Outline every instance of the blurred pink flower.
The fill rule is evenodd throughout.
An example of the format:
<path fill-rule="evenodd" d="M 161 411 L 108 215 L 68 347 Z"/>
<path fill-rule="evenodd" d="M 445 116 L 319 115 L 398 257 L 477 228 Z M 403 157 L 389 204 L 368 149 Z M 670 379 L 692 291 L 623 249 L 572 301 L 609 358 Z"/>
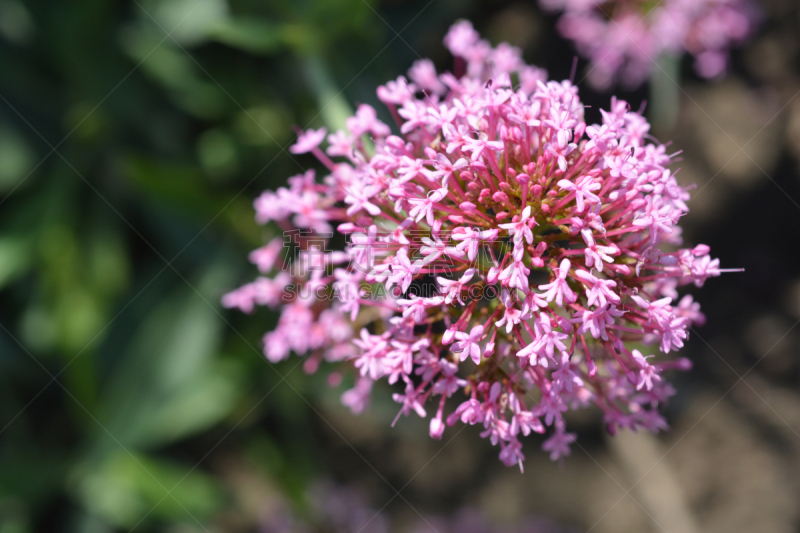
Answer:
<path fill-rule="evenodd" d="M 656 62 L 662 54 L 676 56 L 686 52 L 695 56 L 695 70 L 700 77 L 711 78 L 719 76 L 727 69 L 729 49 L 744 42 L 753 33 L 758 20 L 758 11 L 749 0 L 662 0 L 658 2 L 646 0 L 539 0 L 544 10 L 564 12 L 558 22 L 558 29 L 565 38 L 573 40 L 579 52 L 590 60 L 591 65 L 587 76 L 592 85 L 601 89 L 609 88 L 617 79 L 629 89 L 638 86 L 658 67 Z"/>

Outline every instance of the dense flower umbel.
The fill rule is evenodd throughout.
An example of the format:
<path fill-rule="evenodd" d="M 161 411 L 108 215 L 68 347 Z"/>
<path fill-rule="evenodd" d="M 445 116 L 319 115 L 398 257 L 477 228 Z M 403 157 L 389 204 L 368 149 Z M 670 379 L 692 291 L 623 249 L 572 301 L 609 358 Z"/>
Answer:
<path fill-rule="evenodd" d="M 756 13 L 749 0 L 540 0 L 542 7 L 548 10 L 564 10 L 557 26 L 563 36 L 574 41 L 580 53 L 588 57 L 592 63 L 588 78 L 595 87 L 606 88 L 618 77 L 628 87 L 638 86 L 657 67 L 655 62 L 661 54 L 679 55 L 686 51 L 695 56 L 695 70 L 702 77 L 711 78 L 722 74 L 726 70 L 729 48 L 744 41 L 752 33 Z"/>
<path fill-rule="evenodd" d="M 519 50 L 504 43 L 493 49 L 465 21 L 454 25 L 444 40 L 464 75 L 437 74 L 429 61 L 416 62 L 409 74 L 378 89 L 378 96 L 394 116 L 402 136 L 393 135 L 371 107 L 362 104 L 343 130 L 329 135 L 323 152 L 324 129 L 302 133 L 292 152 L 313 152 L 330 172 L 320 183 L 312 170 L 289 179 L 289 187 L 265 193 L 255 201 L 258 222 L 276 221 L 301 249 L 289 271 L 274 267 L 284 243 L 278 239 L 250 255 L 261 271 L 280 270 L 273 278 L 262 277 L 225 296 L 223 304 L 249 312 L 258 304 L 282 309 L 277 328 L 264 337 L 265 355 L 272 362 L 307 352 L 306 369 L 313 372 L 321 361 L 349 361 L 357 374 L 354 388 L 344 393 L 341 401 L 357 413 L 367 408 L 374 380 L 384 379 L 402 389 L 394 395 L 403 415 L 433 412 L 429 434 L 440 439 L 447 424 L 481 424 L 506 465 L 522 464 L 521 434 L 552 432 L 542 446 L 554 460 L 567 454 L 575 435 L 566 431 L 564 412 L 593 404 L 603 411 L 609 432 L 621 428 L 659 430 L 667 426 L 656 409 L 674 392 L 662 375 L 669 368 L 688 369 L 688 360 L 650 359 L 633 346 L 655 345 L 665 354 L 683 347 L 690 325 L 704 319 L 690 295 L 679 299 L 675 287 L 719 275 L 718 260 L 709 258 L 706 245 L 680 250 L 679 218 L 687 212 L 687 191 L 676 183 L 665 146 L 651 141 L 646 120 L 615 99 L 599 125 L 586 125 L 577 88 L 568 82 L 547 82 L 543 71 L 523 64 Z M 322 250 L 336 241 L 324 237 L 334 227 L 348 238 L 343 251 Z M 463 393 L 458 406 L 446 416 L 446 398 Z"/>

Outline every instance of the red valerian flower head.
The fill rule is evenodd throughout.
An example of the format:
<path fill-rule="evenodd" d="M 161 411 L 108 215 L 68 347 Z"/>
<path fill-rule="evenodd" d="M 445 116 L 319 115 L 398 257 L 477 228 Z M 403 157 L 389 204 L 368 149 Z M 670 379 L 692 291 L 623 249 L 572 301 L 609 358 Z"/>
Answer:
<path fill-rule="evenodd" d="M 314 371 L 323 359 L 355 374 L 355 386 L 341 400 L 357 414 L 368 407 L 373 382 L 384 379 L 398 389 L 393 395 L 402 415 L 432 416 L 429 433 L 437 440 L 454 423 L 482 424 L 483 436 L 499 447 L 503 463 L 522 466 L 521 434 L 551 432 L 543 447 L 555 461 L 568 454 L 575 435 L 567 431 L 564 412 L 595 404 L 603 412 L 610 432 L 619 427 L 659 430 L 667 426 L 657 410 L 674 391 L 664 376 L 665 369 L 689 369 L 689 361 L 642 354 L 648 344 L 666 354 L 683 347 L 691 324 L 705 321 L 698 305 L 687 295 L 677 303 L 677 286 L 703 283 L 722 272 L 705 245 L 682 249 L 678 221 L 687 211 L 688 194 L 668 169 L 672 156 L 648 135 L 647 121 L 615 98 L 599 124 L 587 125 L 577 88 L 569 82 L 547 81 L 544 71 L 524 64 L 519 50 L 506 44 L 493 48 L 464 21 L 452 27 L 445 40 L 465 75 L 436 74 L 430 62 L 415 63 L 408 82 L 403 76 L 377 90 L 402 135 L 393 134 L 371 107 L 362 104 L 343 130 L 328 134 L 327 156 L 320 147 L 324 129 L 303 132 L 293 150 L 314 152 L 330 173 L 318 182 L 312 172 L 290 179 L 288 188 L 263 193 L 255 202 L 257 222 L 275 221 L 286 233 L 285 251 L 300 248 L 293 262 L 278 260 L 279 242 L 253 252 L 251 259 L 262 272 L 278 271 L 225 295 L 222 304 L 249 312 L 261 304 L 281 310 L 277 327 L 264 338 L 264 352 L 272 363 L 287 358 L 292 351 L 307 358 L 306 370 Z M 344 247 L 332 247 L 334 227 L 345 239 Z M 448 397 L 460 397 L 455 406 L 445 405 Z"/>

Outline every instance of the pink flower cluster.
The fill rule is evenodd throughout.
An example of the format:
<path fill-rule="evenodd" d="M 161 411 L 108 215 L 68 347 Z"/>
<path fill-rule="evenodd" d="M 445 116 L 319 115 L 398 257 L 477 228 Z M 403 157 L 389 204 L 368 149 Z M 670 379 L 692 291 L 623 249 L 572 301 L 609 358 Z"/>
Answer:
<path fill-rule="evenodd" d="M 666 354 L 682 348 L 691 325 L 705 320 L 691 296 L 678 297 L 677 286 L 699 285 L 722 272 L 705 245 L 681 249 L 680 217 L 686 213 L 688 194 L 668 168 L 672 157 L 648 135 L 648 121 L 615 98 L 599 124 L 587 125 L 577 88 L 568 82 L 546 81 L 544 72 L 522 62 L 519 50 L 504 43 L 493 49 L 466 21 L 453 26 L 444 40 L 465 75 L 437 74 L 430 60 L 416 62 L 409 74 L 378 88 L 377 94 L 396 121 L 400 135 L 392 134 L 370 105 L 361 105 L 343 130 L 327 135 L 324 129 L 304 131 L 291 151 L 313 153 L 329 171 L 320 182 L 311 171 L 289 179 L 288 187 L 263 193 L 255 202 L 258 222 L 274 221 L 292 236 L 292 246 L 299 249 L 290 268 L 241 287 L 224 297 L 223 304 L 249 313 L 257 304 L 282 310 L 277 327 L 264 338 L 265 355 L 274 363 L 292 353 L 307 355 L 306 370 L 314 371 L 324 359 L 355 370 L 355 386 L 343 394 L 342 402 L 357 413 L 367 408 L 374 381 L 384 379 L 402 389 L 393 395 L 402 415 L 431 413 L 430 435 L 437 439 L 456 422 L 481 425 L 506 465 L 523 465 L 521 436 L 551 431 L 543 446 L 553 460 L 568 455 L 576 435 L 567 431 L 564 413 L 594 404 L 602 410 L 610 433 L 619 428 L 661 430 L 667 426 L 658 409 L 673 392 L 663 371 L 690 368 L 688 360 L 642 355 L 651 344 Z M 286 243 L 278 239 L 250 255 L 263 274 L 272 271 Z M 346 244 L 337 249 L 331 244 L 344 235 Z M 302 245 L 322 238 L 323 248 Z M 450 396 L 461 396 L 451 407 Z"/>
<path fill-rule="evenodd" d="M 580 53 L 589 58 L 591 63 L 588 79 L 597 88 L 607 88 L 618 78 L 625 85 L 632 88 L 642 83 L 656 67 L 656 61 L 661 54 L 677 56 L 687 51 L 695 57 L 695 70 L 701 77 L 710 78 L 719 76 L 727 69 L 729 47 L 742 43 L 753 31 L 757 12 L 747 0 L 577 0 L 539 0 L 545 10 L 564 11 L 558 23 L 559 30 L 564 37 L 574 41 Z"/>

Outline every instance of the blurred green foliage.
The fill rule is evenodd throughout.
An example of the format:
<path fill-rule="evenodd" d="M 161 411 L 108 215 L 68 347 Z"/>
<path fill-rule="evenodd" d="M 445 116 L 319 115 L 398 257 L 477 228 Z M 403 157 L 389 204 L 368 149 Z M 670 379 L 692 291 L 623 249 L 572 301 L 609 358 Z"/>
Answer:
<path fill-rule="evenodd" d="M 251 200 L 262 189 L 278 185 L 304 168 L 283 150 L 294 140 L 293 125 L 341 124 L 348 112 L 347 97 L 376 84 L 368 78 L 339 93 L 386 38 L 369 0 L 238 1 L 234 0 L 40 1 L 1 0 L 0 11 L 0 327 L 0 531 L 208 530 L 231 503 L 231 489 L 207 457 L 214 450 L 230 448 L 297 498 L 315 469 L 303 396 L 320 387 L 319 379 L 292 374 L 297 360 L 270 370 L 255 344 L 274 318 L 267 312 L 246 318 L 223 313 L 218 303 L 220 296 L 253 274 L 245 253 L 262 242 L 262 229 L 254 224 Z M 331 68 L 353 62 L 336 76 Z"/>

